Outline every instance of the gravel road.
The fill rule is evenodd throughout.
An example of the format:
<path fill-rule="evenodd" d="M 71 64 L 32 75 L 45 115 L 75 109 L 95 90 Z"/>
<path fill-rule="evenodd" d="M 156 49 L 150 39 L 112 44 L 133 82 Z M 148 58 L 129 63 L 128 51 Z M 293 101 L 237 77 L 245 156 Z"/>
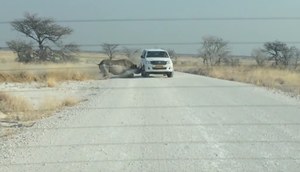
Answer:
<path fill-rule="evenodd" d="M 75 107 L 62 110 L 51 117 L 40 121 L 33 127 L 24 129 L 12 139 L 1 140 L 0 171 L 6 172 L 13 171 L 50 171 L 126 171 L 130 172 L 153 171 L 169 172 L 178 171 L 278 171 L 299 171 L 300 167 L 300 101 L 278 93 L 246 84 L 215 79 L 183 73 L 175 73 L 175 78 L 168 78 L 157 76 L 148 78 L 116 79 L 93 81 L 83 87 L 89 91 L 88 100 Z"/>

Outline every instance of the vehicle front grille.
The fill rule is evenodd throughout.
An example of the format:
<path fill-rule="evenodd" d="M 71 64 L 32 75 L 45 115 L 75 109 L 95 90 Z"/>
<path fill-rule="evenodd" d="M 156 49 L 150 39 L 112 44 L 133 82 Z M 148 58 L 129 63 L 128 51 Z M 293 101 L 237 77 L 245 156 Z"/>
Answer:
<path fill-rule="evenodd" d="M 154 70 L 166 70 L 168 68 L 164 67 L 153 67 Z"/>
<path fill-rule="evenodd" d="M 151 64 L 154 65 L 166 65 L 167 63 L 167 61 L 151 61 Z"/>

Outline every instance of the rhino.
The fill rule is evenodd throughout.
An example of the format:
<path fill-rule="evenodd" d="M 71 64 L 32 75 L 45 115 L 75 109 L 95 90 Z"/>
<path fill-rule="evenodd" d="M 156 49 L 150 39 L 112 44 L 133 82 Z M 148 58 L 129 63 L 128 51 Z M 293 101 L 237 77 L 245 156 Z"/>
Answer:
<path fill-rule="evenodd" d="M 120 59 L 114 60 L 107 59 L 103 60 L 98 64 L 100 71 L 102 74 L 104 78 L 109 78 L 111 74 L 115 76 L 116 77 L 134 77 L 134 74 L 136 74 L 140 73 L 140 68 L 135 64 L 131 61 L 127 59 Z"/>

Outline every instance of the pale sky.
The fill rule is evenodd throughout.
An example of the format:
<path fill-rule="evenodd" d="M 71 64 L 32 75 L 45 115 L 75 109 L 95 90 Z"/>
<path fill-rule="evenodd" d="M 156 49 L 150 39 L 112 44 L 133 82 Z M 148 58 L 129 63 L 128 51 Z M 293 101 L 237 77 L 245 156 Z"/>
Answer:
<path fill-rule="evenodd" d="M 22 18 L 25 12 L 36 13 L 42 17 L 50 17 L 56 20 L 82 20 L 105 19 L 122 19 L 173 18 L 221 18 L 244 17 L 248 18 L 263 17 L 300 17 L 300 0 L 204 0 L 95 0 L 0 0 L 0 22 L 10 21 Z M 68 26 L 74 29 L 74 33 L 67 38 L 65 42 L 72 42 L 80 44 L 124 43 L 180 43 L 201 42 L 203 36 L 211 35 L 220 37 L 229 42 L 260 42 L 273 41 L 277 40 L 287 42 L 300 42 L 300 19 L 296 20 L 236 20 L 232 21 L 228 20 L 222 21 L 218 20 L 198 21 L 178 21 L 112 22 L 70 23 L 58 23 L 64 26 Z M 9 23 L 0 23 L 0 47 L 6 47 L 6 42 L 13 39 L 26 39 L 12 29 Z M 130 47 L 137 48 L 156 48 L 156 47 L 173 49 L 179 53 L 196 53 L 201 45 L 153 45 L 143 46 L 136 45 Z M 239 55 L 250 55 L 252 49 L 263 46 L 259 44 L 251 45 L 248 44 L 244 45 L 230 44 L 232 54 Z M 100 47 L 83 47 L 80 49 L 100 50 Z M 300 44 L 295 44 L 299 49 Z"/>

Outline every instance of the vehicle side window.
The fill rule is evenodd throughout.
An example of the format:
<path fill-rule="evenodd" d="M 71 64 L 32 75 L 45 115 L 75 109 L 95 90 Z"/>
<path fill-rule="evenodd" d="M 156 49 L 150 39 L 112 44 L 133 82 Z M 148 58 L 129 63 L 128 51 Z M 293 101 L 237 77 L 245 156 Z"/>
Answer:
<path fill-rule="evenodd" d="M 141 56 L 143 58 L 147 57 L 146 56 L 146 51 L 144 50 Z"/>

